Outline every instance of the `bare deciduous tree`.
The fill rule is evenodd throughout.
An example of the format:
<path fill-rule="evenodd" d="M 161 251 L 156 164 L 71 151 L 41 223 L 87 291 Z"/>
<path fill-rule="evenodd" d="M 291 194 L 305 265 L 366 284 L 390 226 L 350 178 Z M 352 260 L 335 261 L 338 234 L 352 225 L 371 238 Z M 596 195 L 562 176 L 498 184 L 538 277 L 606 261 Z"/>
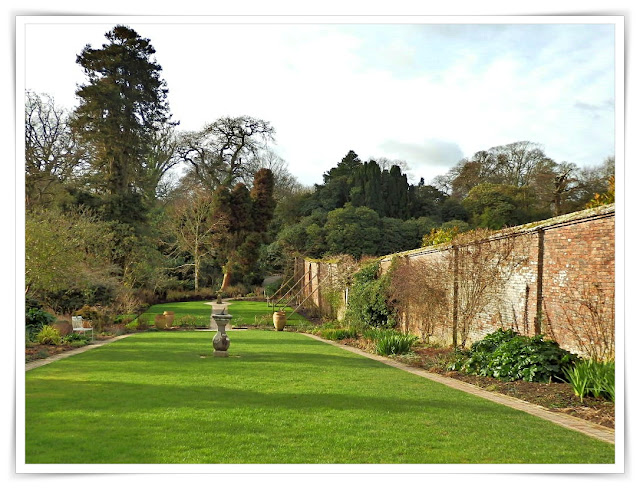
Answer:
<path fill-rule="evenodd" d="M 231 187 L 235 182 L 250 181 L 253 175 L 247 167 L 246 162 L 261 150 L 265 149 L 268 142 L 273 140 L 275 131 L 269 122 L 248 116 L 224 117 L 206 125 L 201 131 L 182 133 L 178 152 L 182 160 L 190 165 L 191 169 L 208 189 L 213 189 L 220 185 Z"/>
<path fill-rule="evenodd" d="M 200 270 L 203 258 L 214 253 L 223 238 L 227 228 L 227 221 L 221 214 L 216 212 L 216 204 L 212 194 L 204 189 L 196 187 L 181 194 L 180 197 L 173 201 L 168 210 L 168 230 L 173 236 L 175 240 L 172 244 L 174 254 L 186 254 L 190 257 L 190 261 L 181 267 L 194 268 L 194 287 L 197 291 L 199 287 Z"/>
<path fill-rule="evenodd" d="M 68 116 L 63 109 L 56 107 L 53 99 L 46 95 L 40 95 L 27 91 L 25 109 L 25 140 L 26 204 L 28 209 L 36 205 L 47 205 L 59 190 L 58 185 L 70 177 L 75 167 L 79 165 L 80 161 L 78 146 L 68 125 Z"/>

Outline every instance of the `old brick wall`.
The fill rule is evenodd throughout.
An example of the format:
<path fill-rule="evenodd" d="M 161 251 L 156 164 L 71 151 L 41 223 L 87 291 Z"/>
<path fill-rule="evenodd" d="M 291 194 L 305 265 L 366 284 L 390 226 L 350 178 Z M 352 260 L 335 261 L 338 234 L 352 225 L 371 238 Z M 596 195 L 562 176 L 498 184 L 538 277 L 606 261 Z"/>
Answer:
<path fill-rule="evenodd" d="M 591 348 L 597 350 L 607 338 L 602 337 L 606 332 L 603 324 L 596 324 L 602 321 L 614 321 L 615 281 L 615 220 L 613 214 L 602 216 L 586 216 L 582 219 L 550 226 L 544 230 L 542 288 L 543 332 L 571 350 L 580 351 Z M 593 314 L 605 316 L 600 319 Z M 576 336 L 576 329 L 580 334 Z"/>
<path fill-rule="evenodd" d="M 482 311 L 474 319 L 466 346 L 498 328 L 511 328 L 527 335 L 541 333 L 558 341 L 563 348 L 591 357 L 602 343 L 613 343 L 613 330 L 605 331 L 606 327 L 613 328 L 615 285 L 615 205 L 610 205 L 578 212 L 539 222 L 516 227 L 496 233 L 494 240 L 513 240 L 513 257 L 518 266 L 506 266 L 504 285 L 498 293 L 493 295 Z M 453 251 L 449 246 L 439 246 L 404 252 L 381 258 L 381 271 L 386 272 L 395 256 L 410 261 L 436 261 L 451 260 Z M 455 300 L 451 303 L 447 314 L 432 340 L 451 345 L 453 335 Z M 314 272 L 308 276 L 311 285 L 318 286 L 318 278 L 311 280 L 312 274 L 319 270 L 319 278 L 333 265 L 306 259 L 305 267 Z M 401 327 L 417 333 L 419 328 L 411 314 L 401 319 Z M 312 300 L 325 311 L 329 311 L 320 286 Z M 451 269 L 443 279 L 451 283 L 449 301 L 453 290 L 454 275 Z"/>

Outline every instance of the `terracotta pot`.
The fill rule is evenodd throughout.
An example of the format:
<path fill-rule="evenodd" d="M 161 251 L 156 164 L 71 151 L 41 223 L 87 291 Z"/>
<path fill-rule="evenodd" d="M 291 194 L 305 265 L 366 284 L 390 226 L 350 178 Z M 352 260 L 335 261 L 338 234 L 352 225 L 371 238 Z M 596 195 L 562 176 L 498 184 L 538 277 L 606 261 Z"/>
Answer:
<path fill-rule="evenodd" d="M 273 314 L 273 320 L 275 328 L 278 331 L 283 331 L 286 324 L 286 313 L 283 311 L 278 311 Z"/>
<path fill-rule="evenodd" d="M 163 315 L 164 315 L 167 329 L 168 328 L 172 328 L 171 327 L 175 318 L 175 315 L 173 311 L 164 311 Z"/>
<path fill-rule="evenodd" d="M 154 319 L 154 324 L 156 328 L 161 329 L 165 329 L 166 325 L 166 317 L 162 314 L 157 314 Z"/>

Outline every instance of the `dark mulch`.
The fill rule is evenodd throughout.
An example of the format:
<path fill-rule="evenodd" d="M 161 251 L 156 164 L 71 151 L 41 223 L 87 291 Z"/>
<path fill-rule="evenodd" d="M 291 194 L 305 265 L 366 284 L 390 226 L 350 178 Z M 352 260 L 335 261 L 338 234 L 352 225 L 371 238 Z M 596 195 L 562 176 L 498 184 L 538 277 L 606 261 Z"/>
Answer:
<path fill-rule="evenodd" d="M 394 357 L 395 359 L 407 364 L 478 386 L 488 391 L 502 394 L 523 400 L 547 408 L 552 411 L 568 414 L 606 427 L 615 428 L 615 403 L 603 399 L 586 398 L 581 402 L 579 397 L 575 395 L 570 384 L 560 382 L 544 383 L 521 381 L 504 381 L 496 378 L 465 374 L 448 370 L 447 365 L 453 360 L 453 350 L 449 348 L 426 347 L 422 346 L 413 349 L 410 355 Z M 359 340 L 344 340 L 343 343 L 366 350 L 369 348 L 366 342 Z"/>
<path fill-rule="evenodd" d="M 52 345 L 42 345 L 35 343 L 29 343 L 25 348 L 25 363 L 27 363 L 42 359 L 82 347 L 87 345 L 70 344 Z M 94 343 L 99 343 L 113 337 L 115 335 L 105 334 L 97 334 L 94 339 Z"/>
<path fill-rule="evenodd" d="M 49 357 L 53 355 L 59 354 L 69 350 L 75 349 L 76 347 L 69 345 L 38 345 L 31 345 L 26 347 L 25 351 L 26 359 L 26 363 L 28 363 L 36 360 L 40 360 Z"/>

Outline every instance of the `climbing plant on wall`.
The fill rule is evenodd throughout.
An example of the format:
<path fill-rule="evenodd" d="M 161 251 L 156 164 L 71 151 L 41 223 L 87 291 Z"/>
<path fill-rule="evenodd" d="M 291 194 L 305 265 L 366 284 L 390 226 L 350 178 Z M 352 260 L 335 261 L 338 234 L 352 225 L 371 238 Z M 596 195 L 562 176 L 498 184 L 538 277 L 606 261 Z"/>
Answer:
<path fill-rule="evenodd" d="M 380 328 L 393 328 L 396 324 L 396 319 L 389 295 L 390 276 L 386 274 L 380 275 L 379 260 L 363 266 L 354 276 L 352 285 L 349 290 L 349 297 L 345 319 L 353 326 L 364 329 L 369 327 Z"/>

